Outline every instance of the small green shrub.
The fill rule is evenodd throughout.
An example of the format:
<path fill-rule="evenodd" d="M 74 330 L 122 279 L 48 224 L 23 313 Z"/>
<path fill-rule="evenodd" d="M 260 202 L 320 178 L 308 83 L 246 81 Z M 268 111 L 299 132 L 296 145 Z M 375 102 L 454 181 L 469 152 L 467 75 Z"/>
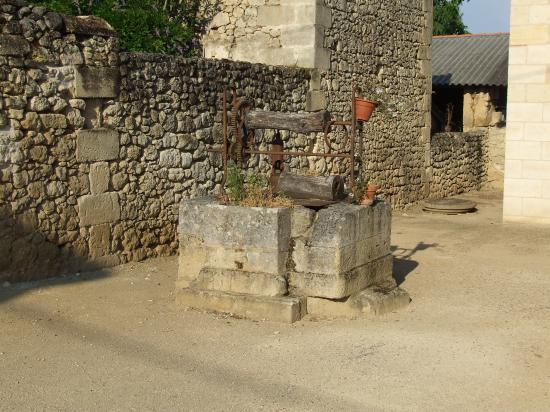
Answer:
<path fill-rule="evenodd" d="M 245 182 L 245 178 L 244 174 L 241 169 L 234 165 L 229 165 L 227 170 L 226 189 L 227 195 L 230 202 L 240 202 L 246 197 Z"/>
<path fill-rule="evenodd" d="M 227 197 L 225 200 L 232 204 L 248 207 L 265 207 L 272 208 L 293 207 L 294 205 L 291 199 L 281 194 L 274 194 L 269 184 L 268 179 L 264 176 L 256 174 L 250 174 L 247 178 L 241 169 L 234 165 L 229 165 L 226 183 L 226 191 Z"/>

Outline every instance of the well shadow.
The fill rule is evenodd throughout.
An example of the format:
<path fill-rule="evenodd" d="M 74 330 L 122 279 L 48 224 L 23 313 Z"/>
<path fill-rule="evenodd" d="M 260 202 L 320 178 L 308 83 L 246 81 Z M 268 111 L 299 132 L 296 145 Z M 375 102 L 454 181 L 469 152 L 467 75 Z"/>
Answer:
<path fill-rule="evenodd" d="M 412 259 L 417 253 L 428 249 L 438 247 L 438 243 L 428 244 L 420 241 L 414 248 L 410 249 L 400 247 L 396 245 L 391 246 L 391 251 L 394 257 L 393 266 L 393 276 L 398 285 L 401 285 L 406 279 L 419 265 L 419 264 L 416 260 Z"/>

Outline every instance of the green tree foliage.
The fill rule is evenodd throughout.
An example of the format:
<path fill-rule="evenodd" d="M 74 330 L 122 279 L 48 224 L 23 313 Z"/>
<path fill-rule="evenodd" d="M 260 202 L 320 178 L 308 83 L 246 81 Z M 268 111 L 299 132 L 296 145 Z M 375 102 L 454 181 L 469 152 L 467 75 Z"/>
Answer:
<path fill-rule="evenodd" d="M 121 47 L 126 50 L 175 54 L 192 55 L 196 50 L 198 36 L 203 33 L 210 18 L 217 9 L 218 0 L 34 0 L 34 3 L 43 5 L 60 13 L 76 15 L 94 15 L 104 19 L 118 32 Z"/>
<path fill-rule="evenodd" d="M 460 11 L 460 5 L 469 0 L 434 0 L 434 12 L 433 35 L 440 35 L 467 34 L 467 26 L 463 23 L 462 14 Z"/>

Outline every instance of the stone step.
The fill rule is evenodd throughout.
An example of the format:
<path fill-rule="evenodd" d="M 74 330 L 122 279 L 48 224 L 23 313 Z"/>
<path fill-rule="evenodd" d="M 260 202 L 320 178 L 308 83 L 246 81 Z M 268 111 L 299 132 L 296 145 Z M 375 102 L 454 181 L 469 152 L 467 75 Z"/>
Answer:
<path fill-rule="evenodd" d="M 326 318 L 342 318 L 353 319 L 384 315 L 395 311 L 407 307 L 411 301 L 409 294 L 404 290 L 400 288 L 396 288 L 388 292 L 382 291 L 376 288 L 368 288 L 352 296 L 346 300 L 339 300 L 339 301 L 321 298 L 307 297 L 307 310 L 308 314 Z"/>
<path fill-rule="evenodd" d="M 182 306 L 201 310 L 226 313 L 254 320 L 267 320 L 276 322 L 293 323 L 301 319 L 306 313 L 306 302 L 305 298 L 292 297 L 274 297 L 258 296 L 242 294 L 208 290 L 200 290 L 189 288 L 185 288 L 177 291 L 176 296 L 176 303 Z"/>

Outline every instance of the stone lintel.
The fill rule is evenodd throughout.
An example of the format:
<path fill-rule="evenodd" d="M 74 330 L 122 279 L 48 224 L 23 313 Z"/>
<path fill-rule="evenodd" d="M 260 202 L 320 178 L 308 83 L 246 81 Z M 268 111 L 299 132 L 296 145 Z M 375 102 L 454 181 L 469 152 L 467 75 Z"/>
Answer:
<path fill-rule="evenodd" d="M 114 222 L 120 220 L 120 211 L 119 198 L 117 193 L 111 192 L 97 195 L 87 195 L 80 198 L 78 200 L 80 223 L 83 226 L 102 225 L 100 224 Z"/>
<path fill-rule="evenodd" d="M 84 162 L 90 162 L 112 160 L 119 158 L 119 136 L 117 131 L 103 128 L 96 128 L 98 129 L 82 130 L 76 131 L 77 137 L 77 146 L 76 153 L 77 161 Z"/>
<path fill-rule="evenodd" d="M 102 67 L 75 66 L 75 80 L 73 94 L 73 98 L 118 98 L 120 81 L 120 72 L 118 68 Z"/>
<path fill-rule="evenodd" d="M 4 34 L 0 36 L 0 55 L 7 56 L 24 56 L 30 52 L 30 44 L 24 37 L 15 35 L 10 35 Z"/>

